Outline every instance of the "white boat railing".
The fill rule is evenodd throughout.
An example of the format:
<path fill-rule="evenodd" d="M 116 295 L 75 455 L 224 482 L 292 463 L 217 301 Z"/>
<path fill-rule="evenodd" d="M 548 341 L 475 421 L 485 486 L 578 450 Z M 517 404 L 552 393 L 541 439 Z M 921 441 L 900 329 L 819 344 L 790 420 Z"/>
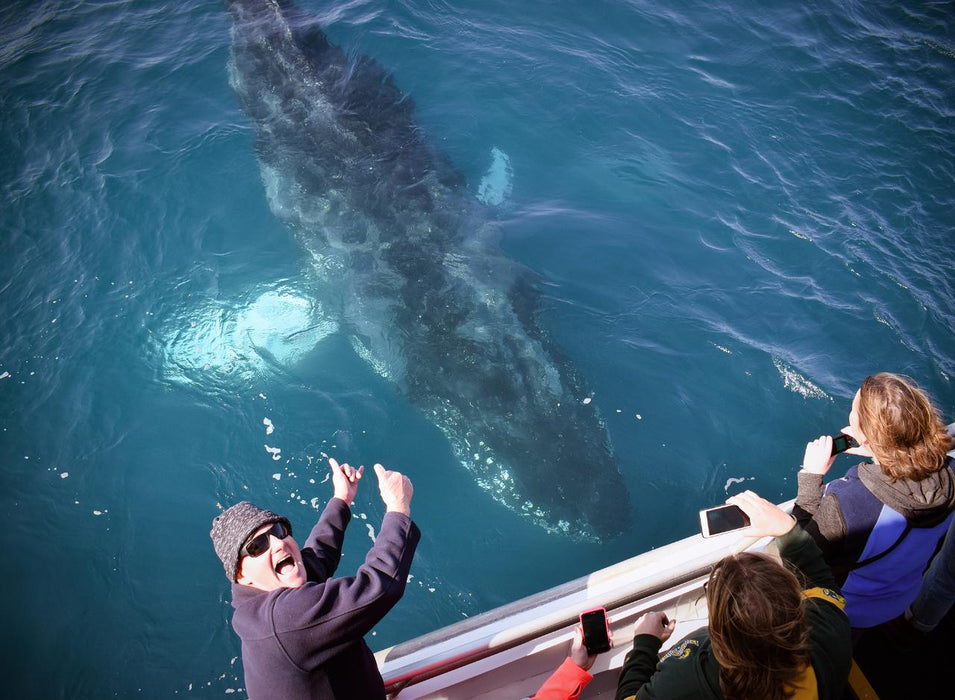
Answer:
<path fill-rule="evenodd" d="M 568 654 L 579 611 L 603 605 L 608 611 L 614 648 L 599 656 L 591 672 L 595 677 L 582 696 L 589 698 L 613 698 L 619 669 L 631 646 L 633 626 L 640 615 L 651 610 L 664 610 L 678 624 L 668 643 L 672 644 L 708 622 L 702 586 L 714 564 L 725 556 L 746 549 L 763 550 L 771 539 L 756 540 L 729 533 L 706 540 L 698 535 L 674 542 L 585 576 L 376 653 L 389 697 L 404 700 L 419 698 L 484 700 L 527 697 L 533 694 Z M 790 511 L 794 500 L 779 505 Z M 947 427 L 955 439 L 955 422 Z"/>
<path fill-rule="evenodd" d="M 601 605 L 607 609 L 615 648 L 599 657 L 591 672 L 596 678 L 588 689 L 587 697 L 603 697 L 600 687 L 615 685 L 617 671 L 631 645 L 633 625 L 638 617 L 650 609 L 665 610 L 677 623 L 672 642 L 707 623 L 702 586 L 714 564 L 729 554 L 747 549 L 762 549 L 769 541 L 730 533 L 707 539 L 698 535 L 674 542 L 568 582 L 376 653 L 376 657 L 391 698 L 519 698 L 531 695 L 566 656 L 580 611 Z M 792 500 L 781 507 L 791 508 Z"/>

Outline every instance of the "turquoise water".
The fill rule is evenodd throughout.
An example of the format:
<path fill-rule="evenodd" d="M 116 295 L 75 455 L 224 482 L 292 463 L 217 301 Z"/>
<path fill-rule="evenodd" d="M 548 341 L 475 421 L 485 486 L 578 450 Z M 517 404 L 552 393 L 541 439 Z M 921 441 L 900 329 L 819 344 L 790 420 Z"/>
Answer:
<path fill-rule="evenodd" d="M 316 328 L 285 342 L 312 301 L 313 262 L 271 211 L 255 150 L 253 126 L 229 84 L 230 19 L 221 2 L 11 2 L 0 9 L 0 231 L 0 455 L 2 466 L 4 645 L 0 669 L 9 697 L 243 696 L 239 645 L 229 626 L 228 588 L 206 533 L 217 507 L 245 498 L 288 514 L 300 534 L 329 494 L 322 455 L 403 469 L 416 483 L 414 514 L 424 533 L 407 594 L 367 641 L 377 650 L 696 531 L 696 511 L 746 487 L 777 500 L 791 498 L 805 440 L 844 426 L 852 394 L 866 374 L 883 370 L 908 373 L 932 393 L 947 419 L 955 415 L 952 261 L 955 200 L 955 45 L 950 4 L 789 3 L 463 2 L 300 2 L 350 55 L 374 56 L 416 105 L 416 121 L 477 192 L 498 151 L 511 163 L 510 193 L 497 211 L 505 253 L 541 276 L 544 324 L 585 379 L 606 425 L 636 515 L 623 536 L 595 544 L 551 534 L 493 500 L 457 462 L 444 435 L 338 337 Z M 369 481 L 359 493 L 341 572 L 358 567 L 383 510 Z"/>

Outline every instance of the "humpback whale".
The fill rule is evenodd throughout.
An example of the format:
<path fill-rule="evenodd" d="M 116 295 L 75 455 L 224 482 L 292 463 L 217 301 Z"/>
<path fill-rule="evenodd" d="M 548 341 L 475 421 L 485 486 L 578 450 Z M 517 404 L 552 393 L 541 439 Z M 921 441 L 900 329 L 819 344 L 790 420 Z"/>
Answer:
<path fill-rule="evenodd" d="M 351 57 L 330 42 L 315 20 L 285 0 L 226 0 L 233 20 L 229 80 L 255 129 L 256 152 L 270 208 L 306 250 L 324 311 L 333 315 L 339 332 L 346 334 L 355 350 L 446 435 L 453 453 L 491 496 L 549 531 L 597 541 L 621 533 L 631 517 L 629 495 L 615 463 L 606 429 L 580 375 L 538 323 L 540 295 L 533 274 L 500 251 L 495 219 L 444 155 L 431 145 L 414 119 L 412 102 L 375 60 L 364 56 Z"/>

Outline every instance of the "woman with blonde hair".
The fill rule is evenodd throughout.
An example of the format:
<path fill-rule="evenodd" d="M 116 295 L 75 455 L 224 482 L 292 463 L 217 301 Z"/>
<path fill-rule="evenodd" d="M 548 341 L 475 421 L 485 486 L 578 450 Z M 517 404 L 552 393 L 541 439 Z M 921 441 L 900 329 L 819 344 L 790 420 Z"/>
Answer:
<path fill-rule="evenodd" d="M 867 377 L 854 397 L 845 433 L 858 443 L 846 453 L 871 458 L 849 469 L 844 477 L 823 486 L 823 479 L 833 464 L 832 439 L 825 435 L 807 444 L 801 471 L 794 515 L 820 546 L 846 598 L 846 611 L 854 628 L 867 629 L 899 616 L 917 595 L 923 573 L 945 533 L 955 507 L 955 477 L 950 456 L 951 437 L 926 393 L 909 378 L 889 372 Z"/>
<path fill-rule="evenodd" d="M 850 624 L 843 610 L 843 600 L 818 547 L 789 514 L 749 490 L 727 500 L 745 511 L 752 522 L 747 534 L 775 537 L 782 562 L 764 553 L 744 552 L 726 557 L 715 565 L 705 586 L 709 625 L 690 634 L 658 658 L 658 651 L 672 633 L 676 623 L 661 612 L 647 613 L 636 622 L 633 650 L 626 657 L 616 691 L 616 700 L 653 700 L 657 698 L 705 698 L 713 700 L 773 700 L 815 698 L 822 700 L 841 700 L 851 664 Z"/>

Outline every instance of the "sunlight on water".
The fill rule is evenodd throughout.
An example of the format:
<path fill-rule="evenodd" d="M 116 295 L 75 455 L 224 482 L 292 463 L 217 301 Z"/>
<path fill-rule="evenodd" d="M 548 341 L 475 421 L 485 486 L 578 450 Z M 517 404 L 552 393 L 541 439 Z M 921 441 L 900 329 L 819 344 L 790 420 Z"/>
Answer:
<path fill-rule="evenodd" d="M 230 306 L 215 302 L 197 309 L 182 311 L 173 319 L 167 332 L 163 334 L 163 374 L 171 381 L 179 383 L 200 382 L 212 376 L 218 379 L 230 377 L 248 379 L 267 372 L 270 366 L 293 367 L 324 338 L 338 329 L 335 323 L 324 318 L 319 304 L 288 291 L 267 291 L 246 306 Z"/>

